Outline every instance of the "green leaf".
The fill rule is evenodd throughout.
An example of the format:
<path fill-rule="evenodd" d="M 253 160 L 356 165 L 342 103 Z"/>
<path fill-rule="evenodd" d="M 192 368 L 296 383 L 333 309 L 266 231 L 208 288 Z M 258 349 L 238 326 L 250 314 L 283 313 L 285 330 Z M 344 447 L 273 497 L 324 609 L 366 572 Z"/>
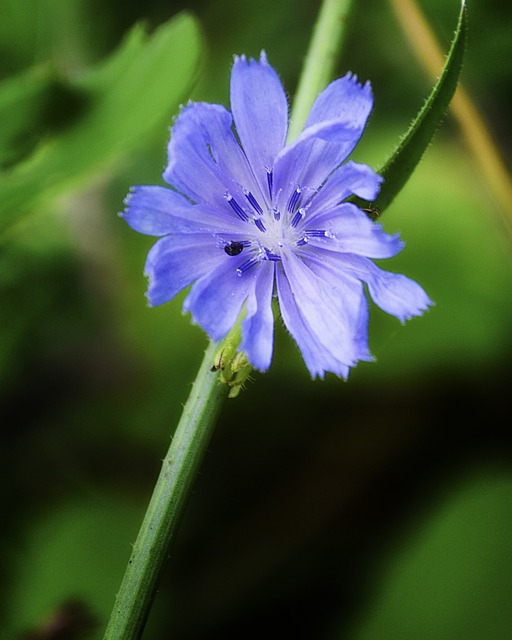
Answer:
<path fill-rule="evenodd" d="M 116 497 L 100 498 L 92 489 L 67 502 L 63 502 L 56 508 L 48 507 L 42 515 L 31 522 L 15 556 L 13 567 L 16 578 L 9 593 L 1 628 L 2 637 L 16 638 L 29 636 L 28 630 L 43 627 L 42 623 L 67 602 L 80 602 L 88 614 L 97 623 L 107 618 L 118 583 L 118 577 L 124 567 L 129 546 L 135 536 L 141 511 L 136 505 L 124 504 Z M 101 638 L 101 628 L 79 637 L 91 640 Z M 35 632 L 29 637 L 38 637 Z"/>
<path fill-rule="evenodd" d="M 355 640 L 479 640 L 484 639 L 509 640 L 512 626 L 512 610 L 510 606 L 512 591 L 512 558 L 510 549 L 512 474 L 497 467 L 476 469 L 466 476 L 459 477 L 455 486 L 448 486 L 445 492 L 419 522 L 404 532 L 401 539 L 395 541 L 394 551 L 378 568 L 378 575 L 372 585 L 372 596 L 367 608 L 362 608 L 353 630 L 338 636 Z"/>
<path fill-rule="evenodd" d="M 0 86 L 0 121 L 1 125 L 0 146 L 0 171 L 6 170 L 27 157 L 33 152 L 41 137 L 41 132 L 55 133 L 69 125 L 71 121 L 77 117 L 83 104 L 80 96 L 73 91 L 72 87 L 65 83 L 47 66 L 40 66 L 29 70 L 13 78 L 4 81 Z"/>
<path fill-rule="evenodd" d="M 370 206 L 379 212 L 383 212 L 401 190 L 415 169 L 429 145 L 447 110 L 458 83 L 463 61 L 466 42 L 467 26 L 467 13 L 465 0 L 463 0 L 458 22 L 450 50 L 442 73 L 428 98 L 391 156 L 377 172 L 384 177 L 384 182 L 378 197 Z"/>
<path fill-rule="evenodd" d="M 82 106 L 78 116 L 57 132 L 45 132 L 47 139 L 41 141 L 36 150 L 28 159 L 11 170 L 0 175 L 0 231 L 5 229 L 38 204 L 41 198 L 57 195 L 67 188 L 103 169 L 105 165 L 136 148 L 156 127 L 170 121 L 180 101 L 184 99 L 197 73 L 201 46 L 199 29 L 193 18 L 186 14 L 181 14 L 148 36 L 140 25 L 134 27 L 120 46 L 107 61 L 84 73 L 68 84 L 67 94 L 79 96 Z"/>

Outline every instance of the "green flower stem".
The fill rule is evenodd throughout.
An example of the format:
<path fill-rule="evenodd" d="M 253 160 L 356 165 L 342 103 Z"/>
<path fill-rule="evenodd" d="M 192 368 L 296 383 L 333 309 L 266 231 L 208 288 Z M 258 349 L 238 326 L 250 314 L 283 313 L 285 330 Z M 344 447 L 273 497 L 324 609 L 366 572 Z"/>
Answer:
<path fill-rule="evenodd" d="M 106 640 L 135 640 L 140 638 L 163 570 L 192 486 L 208 445 L 223 402 L 230 388 L 219 381 L 219 375 L 210 371 L 218 345 L 212 343 L 208 348 L 165 459 L 124 576 L 104 638 Z"/>
<path fill-rule="evenodd" d="M 294 140 L 301 132 L 314 101 L 319 94 L 332 80 L 336 64 L 342 44 L 345 31 L 346 20 L 353 0 L 324 0 L 313 34 L 297 90 L 291 114 L 288 141 Z"/>

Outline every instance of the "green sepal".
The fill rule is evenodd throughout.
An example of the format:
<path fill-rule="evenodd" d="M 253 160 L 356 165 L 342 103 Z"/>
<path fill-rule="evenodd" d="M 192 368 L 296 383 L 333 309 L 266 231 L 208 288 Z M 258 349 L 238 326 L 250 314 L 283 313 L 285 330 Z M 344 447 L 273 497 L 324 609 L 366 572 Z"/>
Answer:
<path fill-rule="evenodd" d="M 352 200 L 363 208 L 368 208 L 370 214 L 378 215 L 384 211 L 401 190 L 417 166 L 433 137 L 447 111 L 451 100 L 456 89 L 462 68 L 467 36 L 467 12 L 465 0 L 462 0 L 458 22 L 444 68 L 429 96 L 406 132 L 401 138 L 396 148 L 387 161 L 377 171 L 384 179 L 380 192 L 376 200 L 370 203 L 357 197 Z"/>
<path fill-rule="evenodd" d="M 242 313 L 233 327 L 221 344 L 215 355 L 213 365 L 210 370 L 219 372 L 221 382 L 230 386 L 230 391 L 228 397 L 233 398 L 237 396 L 252 372 L 253 368 L 244 352 L 239 350 L 241 342 L 241 324 L 245 313 Z"/>

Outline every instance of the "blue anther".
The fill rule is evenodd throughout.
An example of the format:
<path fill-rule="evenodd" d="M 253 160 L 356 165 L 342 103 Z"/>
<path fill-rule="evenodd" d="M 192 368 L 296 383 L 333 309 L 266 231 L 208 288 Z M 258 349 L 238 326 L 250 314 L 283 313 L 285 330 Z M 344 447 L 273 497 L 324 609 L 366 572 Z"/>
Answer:
<path fill-rule="evenodd" d="M 261 218 L 256 218 L 254 221 L 255 224 L 258 229 L 263 233 L 267 232 L 266 231 L 266 228 Z"/>
<path fill-rule="evenodd" d="M 256 212 L 261 215 L 263 211 L 259 204 L 252 193 L 249 191 L 244 191 L 244 194 L 248 201 Z"/>
<path fill-rule="evenodd" d="M 290 197 L 287 207 L 289 213 L 293 213 L 294 212 L 299 200 L 302 191 L 301 191 L 300 187 L 297 187 Z"/>
<path fill-rule="evenodd" d="M 325 230 L 317 229 L 319 230 L 306 230 L 304 234 L 308 237 L 330 237 L 330 233 Z"/>
<path fill-rule="evenodd" d="M 225 196 L 224 196 L 234 211 L 238 216 L 238 217 L 244 221 L 248 221 L 250 219 L 246 213 L 238 203 L 229 192 L 226 192 Z"/>
<path fill-rule="evenodd" d="M 299 224 L 304 217 L 305 215 L 305 210 L 302 208 L 297 211 L 293 217 L 291 222 L 291 226 L 294 228 Z"/>
<path fill-rule="evenodd" d="M 260 261 L 260 257 L 253 257 L 245 262 L 238 268 L 237 269 L 237 274 L 239 277 L 241 276 L 249 269 Z"/>
<path fill-rule="evenodd" d="M 269 249 L 264 248 L 265 254 L 265 259 L 276 262 L 281 260 L 281 258 L 279 255 L 275 254 L 268 250 Z"/>
<path fill-rule="evenodd" d="M 273 188 L 273 173 L 271 169 L 267 169 L 267 183 L 270 197 L 272 198 Z"/>

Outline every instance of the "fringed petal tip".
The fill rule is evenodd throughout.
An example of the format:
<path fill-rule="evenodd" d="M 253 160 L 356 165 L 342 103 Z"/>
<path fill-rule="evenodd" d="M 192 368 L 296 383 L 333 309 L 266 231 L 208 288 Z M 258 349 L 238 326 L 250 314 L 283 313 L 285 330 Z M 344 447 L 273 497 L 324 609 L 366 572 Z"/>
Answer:
<path fill-rule="evenodd" d="M 144 187 L 136 185 L 130 188 L 123 201 L 124 207 L 123 211 L 118 212 L 118 216 L 124 220 L 132 229 L 140 233 L 147 233 L 143 230 L 144 226 L 144 220 L 147 216 L 141 211 L 141 208 L 138 203 L 142 191 Z"/>
<path fill-rule="evenodd" d="M 394 311 L 388 311 L 394 315 L 403 324 L 412 319 L 423 315 L 428 312 L 435 306 L 435 302 L 428 296 L 423 287 L 413 280 L 401 274 L 394 274 L 397 287 L 391 286 L 391 299 L 396 296 L 400 298 L 393 303 Z"/>
<path fill-rule="evenodd" d="M 263 48 L 260 53 L 259 59 L 251 57 L 247 58 L 245 54 L 240 55 L 236 54 L 233 56 L 234 64 L 258 64 L 266 66 L 270 66 L 268 62 L 266 51 Z"/>
<path fill-rule="evenodd" d="M 374 363 L 378 359 L 365 348 L 362 352 L 357 354 L 357 358 L 349 363 L 344 363 L 340 361 L 335 363 L 331 362 L 324 368 L 318 365 L 310 364 L 306 364 L 312 380 L 318 379 L 324 381 L 326 374 L 332 374 L 347 383 L 352 369 L 356 368 L 360 362 Z"/>
<path fill-rule="evenodd" d="M 432 308 L 436 306 L 436 303 L 432 300 L 429 297 L 419 284 L 418 286 L 422 294 L 416 302 L 417 306 L 412 310 L 411 310 L 401 318 L 399 319 L 403 325 L 405 322 L 414 318 L 419 317 L 429 312 Z"/>
<path fill-rule="evenodd" d="M 368 281 L 368 286 L 370 295 L 376 304 L 386 312 L 396 317 L 403 324 L 408 320 L 423 315 L 434 303 L 420 285 L 413 280 L 401 274 L 396 274 L 389 272 L 381 271 L 378 277 Z"/>
<path fill-rule="evenodd" d="M 153 302 L 148 288 L 145 293 L 146 303 L 146 304 L 148 308 L 153 308 L 157 306 L 159 306 L 158 303 Z"/>
<path fill-rule="evenodd" d="M 371 82 L 368 80 L 364 81 L 360 81 L 357 74 L 349 71 L 343 76 L 338 80 L 344 80 L 349 81 L 353 84 L 358 86 L 360 88 L 365 92 L 370 95 L 372 94 L 372 89 Z"/>
<path fill-rule="evenodd" d="M 140 185 L 134 185 L 130 187 L 128 192 L 123 200 L 123 202 L 125 209 L 117 214 L 125 219 L 127 213 L 127 209 L 129 208 L 134 197 L 140 190 L 143 187 Z"/>

